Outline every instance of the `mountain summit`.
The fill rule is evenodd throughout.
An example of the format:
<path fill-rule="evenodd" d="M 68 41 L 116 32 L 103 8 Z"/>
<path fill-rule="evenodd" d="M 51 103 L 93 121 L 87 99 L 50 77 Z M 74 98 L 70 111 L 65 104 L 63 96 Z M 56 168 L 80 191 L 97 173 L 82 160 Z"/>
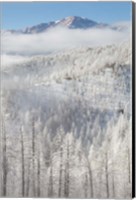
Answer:
<path fill-rule="evenodd" d="M 89 19 L 76 16 L 71 16 L 67 17 L 57 22 L 56 25 L 64 26 L 72 29 L 80 28 L 81 29 L 85 29 L 93 27 L 98 25 L 98 23 Z"/>
<path fill-rule="evenodd" d="M 29 34 L 36 33 L 40 33 L 45 31 L 49 29 L 49 28 L 58 27 L 65 27 L 71 29 L 87 29 L 95 27 L 104 27 L 109 25 L 106 24 L 98 23 L 92 20 L 85 18 L 77 16 L 70 16 L 65 18 L 64 18 L 60 20 L 54 21 L 47 23 L 42 23 L 31 27 L 27 27 L 26 29 L 22 31 L 22 33 Z"/>
<path fill-rule="evenodd" d="M 60 27 L 64 27 L 70 29 L 85 29 L 98 28 L 100 29 L 109 28 L 116 31 L 121 31 L 127 29 L 131 26 L 129 24 L 129 26 L 125 24 L 124 26 L 124 23 L 122 27 L 122 25 L 115 24 L 117 25 L 111 25 L 103 23 L 99 23 L 90 19 L 77 16 L 69 16 L 60 20 L 54 21 L 53 21 L 46 23 L 42 23 L 34 26 L 28 27 L 23 30 L 7 30 L 12 33 L 16 33 L 18 34 L 20 33 L 25 34 L 29 34 L 40 33 L 45 32 L 51 28 Z"/>

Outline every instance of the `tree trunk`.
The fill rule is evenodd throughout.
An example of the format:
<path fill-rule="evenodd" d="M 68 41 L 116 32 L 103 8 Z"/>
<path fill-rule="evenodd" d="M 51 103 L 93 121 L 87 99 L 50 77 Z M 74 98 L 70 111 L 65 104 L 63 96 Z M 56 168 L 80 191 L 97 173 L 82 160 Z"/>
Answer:
<path fill-rule="evenodd" d="M 90 193 L 92 199 L 94 196 L 93 188 L 93 184 L 92 173 L 90 165 L 89 168 L 89 174 L 90 182 L 90 186 L 91 192 Z"/>
<path fill-rule="evenodd" d="M 112 166 L 113 170 L 112 171 L 112 188 L 113 198 L 115 198 L 115 179 L 114 175 L 115 177 L 114 172 L 114 162 L 113 160 Z"/>
<path fill-rule="evenodd" d="M 63 161 L 63 149 L 61 145 L 60 152 L 60 164 L 59 177 L 59 187 L 58 196 L 61 197 L 62 191 L 61 193 L 62 187 L 62 175 Z"/>
<path fill-rule="evenodd" d="M 21 151 L 22 165 L 22 195 L 24 198 L 25 194 L 25 163 L 24 150 L 24 142 L 23 133 L 21 129 Z"/>
<path fill-rule="evenodd" d="M 108 172 L 109 174 L 108 169 L 108 156 L 106 152 L 105 157 L 106 160 L 104 161 L 106 162 L 105 164 L 105 168 L 106 182 L 106 189 L 107 197 L 108 199 L 110 195 L 109 192 L 109 176 Z"/>
<path fill-rule="evenodd" d="M 128 182 L 131 183 L 131 175 L 130 162 L 130 153 L 129 146 L 127 150 L 128 158 Z"/>
<path fill-rule="evenodd" d="M 112 186 L 113 194 L 113 198 L 115 198 L 115 187 L 114 174 L 112 174 Z"/>
<path fill-rule="evenodd" d="M 3 126 L 3 142 L 2 147 L 3 161 L 2 159 L 3 163 L 2 168 L 3 173 L 2 184 L 2 196 L 6 197 L 7 195 L 7 176 L 8 170 L 7 155 L 7 139 L 6 132 L 4 128 L 4 123 Z"/>
<path fill-rule="evenodd" d="M 66 198 L 70 197 L 69 196 L 69 140 L 67 143 L 67 154 L 65 168 L 65 184 L 64 187 L 65 185 L 64 189 L 64 193 Z"/>
<path fill-rule="evenodd" d="M 48 195 L 48 197 L 53 197 L 53 173 L 52 164 L 52 160 L 51 162 L 50 171 L 49 182 Z"/>
<path fill-rule="evenodd" d="M 32 186 L 34 198 L 36 194 L 35 187 L 35 126 L 34 117 L 32 120 L 32 163 L 33 171 L 33 175 L 32 180 L 33 178 Z"/>
<path fill-rule="evenodd" d="M 89 175 L 90 189 L 90 197 L 93 198 L 94 196 L 93 186 L 93 182 L 92 171 L 90 163 L 87 157 L 87 164 Z"/>
<path fill-rule="evenodd" d="M 88 196 L 88 180 L 87 171 L 85 174 L 85 183 L 84 187 L 85 193 L 85 198 L 89 197 Z"/>
<path fill-rule="evenodd" d="M 29 197 L 29 193 L 30 185 L 30 176 L 29 178 L 30 174 L 29 176 L 30 172 L 30 162 L 28 165 L 28 170 L 27 174 L 28 172 L 27 176 L 26 187 L 26 197 Z"/>
<path fill-rule="evenodd" d="M 41 183 L 40 179 L 41 173 L 40 175 L 41 170 L 40 172 L 41 168 L 40 160 L 40 156 L 39 154 L 38 161 L 38 173 L 37 171 L 38 179 L 37 177 L 38 181 L 38 185 L 37 192 L 38 197 L 42 196 L 41 195 Z"/>

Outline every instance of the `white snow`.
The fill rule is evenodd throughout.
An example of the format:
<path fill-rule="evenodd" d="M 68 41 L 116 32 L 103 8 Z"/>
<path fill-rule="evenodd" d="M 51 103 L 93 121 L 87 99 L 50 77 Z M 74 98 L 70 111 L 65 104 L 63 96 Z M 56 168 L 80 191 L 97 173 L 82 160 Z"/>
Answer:
<path fill-rule="evenodd" d="M 2 159 L 0 166 L 0 173 L 6 174 L 2 165 L 3 162 L 7 167 L 8 173 L 6 186 L 8 190 L 7 196 L 24 196 L 22 190 L 23 170 L 25 171 L 25 196 L 77 198 L 131 198 L 131 144 L 130 140 L 131 134 L 131 82 L 132 78 L 131 53 L 131 45 L 129 41 L 107 45 L 107 44 L 93 46 L 88 44 L 86 45 L 61 49 L 47 53 L 47 49 L 42 52 L 42 41 L 39 44 L 38 49 L 33 50 L 39 40 L 35 35 L 35 39 L 31 38 L 32 43 L 35 42 L 34 46 L 30 47 L 27 57 L 23 57 L 23 52 L 27 53 L 26 46 L 22 49 L 24 40 L 15 45 L 15 50 L 12 44 L 9 48 L 9 44 L 13 43 L 12 39 L 8 38 L 9 43 L 5 44 L 5 54 L 2 55 L 1 81 L 2 118 L 3 122 L 2 135 L 0 135 L 1 149 L 5 149 L 5 141 L 3 135 L 6 135 L 7 152 L 0 151 Z M 23 169 L 23 155 L 24 157 L 25 168 Z M 11 54 L 15 51 L 19 53 L 15 55 Z M 0 186 L 0 196 L 3 190 Z M 90 185 L 92 180 L 93 187 Z M 30 188 L 28 192 L 26 188 Z"/>

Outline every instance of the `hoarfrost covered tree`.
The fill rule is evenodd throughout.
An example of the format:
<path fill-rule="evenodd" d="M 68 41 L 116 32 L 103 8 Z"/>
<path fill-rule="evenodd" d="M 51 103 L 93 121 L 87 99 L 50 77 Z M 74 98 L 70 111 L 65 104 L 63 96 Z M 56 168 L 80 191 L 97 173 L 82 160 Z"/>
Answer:
<path fill-rule="evenodd" d="M 129 121 L 123 114 L 121 114 L 118 120 L 119 121 L 113 120 L 111 123 L 110 121 L 106 130 L 105 137 L 105 138 L 101 144 L 102 145 L 98 145 L 99 143 L 99 136 L 95 138 L 93 142 L 93 146 L 91 146 L 90 153 L 90 160 L 92 157 L 93 163 L 93 176 L 98 178 L 99 182 L 95 181 L 95 194 L 96 198 L 100 195 L 99 192 L 101 191 L 100 188 L 104 191 L 102 192 L 101 193 L 101 197 L 104 198 L 111 198 L 116 197 L 118 198 L 122 196 L 127 197 L 130 195 L 130 187 L 129 180 L 128 176 L 130 171 L 130 158 L 128 155 L 128 146 L 124 143 L 127 141 L 128 143 L 128 138 Z M 124 182 L 126 183 L 124 189 Z M 120 182 L 120 184 L 119 185 L 116 183 Z M 132 145 L 129 145 L 129 149 L 130 147 Z M 129 154 L 130 156 L 130 151 Z"/>
<path fill-rule="evenodd" d="M 58 193 L 58 197 L 61 197 L 62 193 L 62 182 L 63 168 L 64 168 L 63 165 L 64 165 L 63 160 L 63 156 L 64 152 L 63 151 L 63 147 L 64 133 L 62 129 L 60 129 L 60 142 L 59 140 L 60 146 L 59 144 L 60 148 L 59 146 L 60 150 L 60 156 L 59 154 L 60 159 L 59 174 L 59 186 Z"/>
<path fill-rule="evenodd" d="M 8 167 L 8 162 L 7 147 L 7 134 L 6 132 L 4 119 L 2 117 L 2 124 L 1 122 L 2 128 L 2 136 L 1 141 L 2 149 L 2 153 L 1 151 L 2 155 L 1 154 L 2 158 L 2 164 L 1 162 L 2 166 L 2 175 L 1 179 L 2 183 L 2 189 L 1 193 L 2 191 L 2 196 L 6 197 L 7 195 L 7 183 Z"/>

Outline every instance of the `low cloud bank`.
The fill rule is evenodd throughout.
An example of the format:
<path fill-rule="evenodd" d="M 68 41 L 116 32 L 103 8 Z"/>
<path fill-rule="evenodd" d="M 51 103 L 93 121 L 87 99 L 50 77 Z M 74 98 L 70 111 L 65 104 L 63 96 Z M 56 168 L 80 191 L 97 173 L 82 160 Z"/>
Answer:
<path fill-rule="evenodd" d="M 129 39 L 129 32 L 127 31 L 116 31 L 109 29 L 100 29 L 78 30 L 71 30 L 64 28 L 54 28 L 44 33 L 38 34 L 27 35 L 23 34 L 17 34 L 19 35 L 11 34 L 9 33 L 2 36 L 2 53 L 5 54 L 15 54 L 28 56 L 32 55 L 43 54 L 49 53 L 53 51 L 57 51 L 70 48 L 89 46 L 93 47 L 96 46 L 107 45 L 115 43 L 119 43 Z"/>

